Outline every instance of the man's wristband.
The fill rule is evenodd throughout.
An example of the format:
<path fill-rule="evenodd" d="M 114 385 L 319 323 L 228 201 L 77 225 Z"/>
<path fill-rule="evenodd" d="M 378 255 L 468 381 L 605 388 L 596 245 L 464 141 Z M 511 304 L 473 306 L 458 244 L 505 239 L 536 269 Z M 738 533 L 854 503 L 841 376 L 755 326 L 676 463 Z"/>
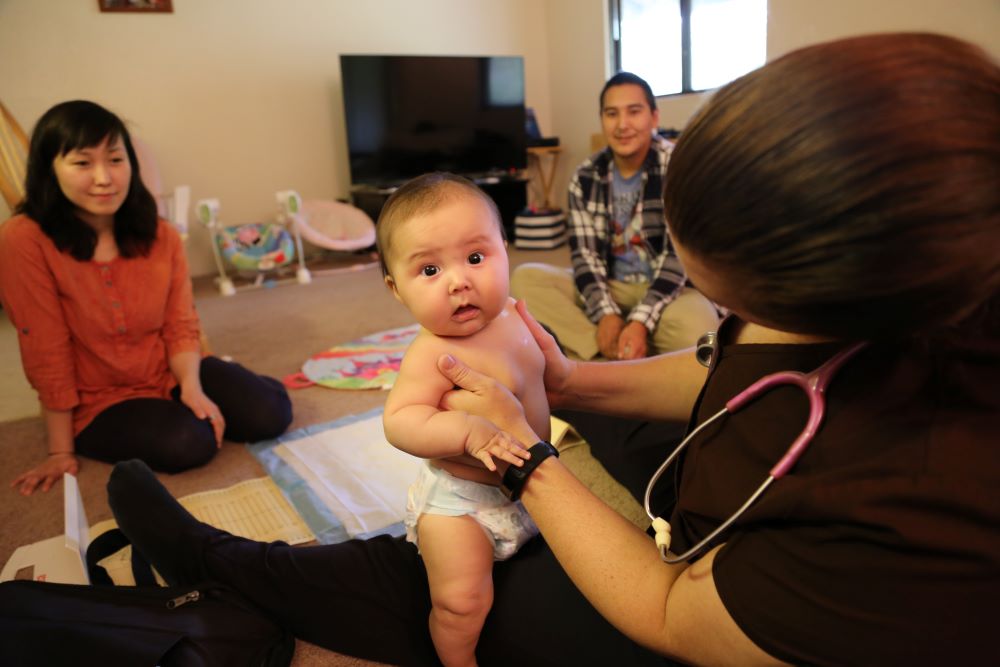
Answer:
<path fill-rule="evenodd" d="M 545 460 L 552 456 L 559 457 L 558 450 L 550 443 L 543 440 L 529 448 L 530 457 L 521 466 L 509 465 L 502 479 L 500 489 L 510 500 L 515 501 L 519 499 L 527 479 L 536 468 Z"/>

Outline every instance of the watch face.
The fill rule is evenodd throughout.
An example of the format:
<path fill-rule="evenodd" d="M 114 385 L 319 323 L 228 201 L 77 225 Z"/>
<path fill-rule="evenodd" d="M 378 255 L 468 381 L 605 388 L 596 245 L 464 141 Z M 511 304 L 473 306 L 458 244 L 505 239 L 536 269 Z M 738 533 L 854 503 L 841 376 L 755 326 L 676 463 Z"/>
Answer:
<path fill-rule="evenodd" d="M 503 476 L 500 488 L 507 497 L 512 500 L 518 500 L 525 481 L 538 465 L 551 456 L 558 457 L 559 453 L 551 444 L 545 441 L 540 441 L 528 449 L 532 457 L 519 466 L 509 465 Z"/>

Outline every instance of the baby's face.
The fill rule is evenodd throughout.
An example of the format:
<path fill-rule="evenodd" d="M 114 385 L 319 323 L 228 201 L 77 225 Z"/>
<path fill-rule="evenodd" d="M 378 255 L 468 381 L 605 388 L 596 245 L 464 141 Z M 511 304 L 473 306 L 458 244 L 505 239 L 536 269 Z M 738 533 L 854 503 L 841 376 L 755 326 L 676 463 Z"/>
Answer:
<path fill-rule="evenodd" d="M 436 209 L 402 222 L 395 231 L 389 266 L 392 276 L 386 280 L 397 299 L 407 307 L 423 327 L 440 336 L 467 336 L 478 332 L 502 312 L 509 299 L 509 264 L 506 249 L 497 224 L 489 207 L 477 195 L 464 193 L 452 196 Z"/>

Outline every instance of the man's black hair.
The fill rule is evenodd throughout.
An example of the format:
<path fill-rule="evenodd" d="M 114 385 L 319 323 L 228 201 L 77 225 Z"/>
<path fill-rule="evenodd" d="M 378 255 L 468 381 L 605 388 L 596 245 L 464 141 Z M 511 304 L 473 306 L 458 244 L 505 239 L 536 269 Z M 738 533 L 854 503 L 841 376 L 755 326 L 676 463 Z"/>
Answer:
<path fill-rule="evenodd" d="M 603 112 L 605 95 L 608 89 L 617 86 L 631 84 L 639 86 L 644 93 L 651 112 L 657 110 L 656 100 L 651 88 L 645 80 L 638 76 L 630 72 L 621 71 L 610 78 L 605 84 L 600 93 L 600 111 Z"/>

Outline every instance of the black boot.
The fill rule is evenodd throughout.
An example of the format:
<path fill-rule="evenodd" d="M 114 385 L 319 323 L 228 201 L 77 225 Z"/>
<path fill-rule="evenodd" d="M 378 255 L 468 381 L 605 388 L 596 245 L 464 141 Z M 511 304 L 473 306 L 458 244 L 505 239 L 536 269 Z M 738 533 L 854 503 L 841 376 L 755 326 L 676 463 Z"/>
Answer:
<path fill-rule="evenodd" d="M 150 562 L 170 585 L 198 583 L 206 579 L 200 560 L 201 546 L 211 534 L 219 531 L 197 520 L 170 495 L 143 461 L 135 459 L 115 464 L 107 485 L 109 505 L 120 528 L 140 555 Z"/>

